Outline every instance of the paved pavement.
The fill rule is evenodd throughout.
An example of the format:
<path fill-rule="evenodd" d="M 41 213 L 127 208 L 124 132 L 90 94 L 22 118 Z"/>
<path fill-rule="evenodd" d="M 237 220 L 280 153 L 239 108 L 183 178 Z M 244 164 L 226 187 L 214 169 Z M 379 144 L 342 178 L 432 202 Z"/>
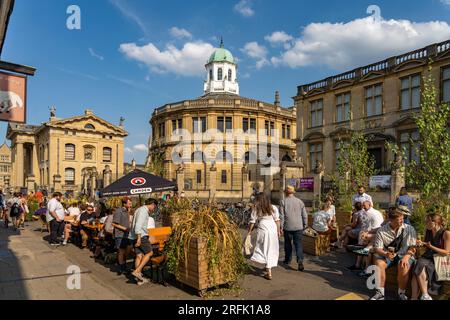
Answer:
<path fill-rule="evenodd" d="M 70 244 L 66 247 L 51 248 L 43 238 L 48 234 L 39 232 L 39 224 L 31 222 L 25 231 L 13 232 L 0 227 L 0 300 L 9 299 L 103 299 L 131 299 L 135 300 L 148 299 L 187 299 L 199 299 L 193 290 L 172 285 L 165 287 L 155 284 L 150 284 L 138 287 L 133 281 L 113 272 L 115 267 L 96 262 L 91 257 L 92 253 L 87 250 L 82 250 Z M 231 299 L 259 299 L 263 300 L 286 299 L 306 299 L 323 300 L 336 299 L 352 292 L 365 299 L 369 293 L 365 286 L 366 281 L 345 270 L 344 266 L 352 264 L 352 255 L 333 252 L 319 259 L 309 256 L 305 258 L 305 273 L 281 267 L 273 269 L 273 281 L 268 281 L 259 275 L 260 267 L 252 264 L 252 270 L 240 283 L 241 291 L 229 293 L 219 298 Z M 67 268 L 72 265 L 78 265 L 81 270 L 81 290 L 69 290 L 66 285 L 68 277 Z M 283 259 L 282 251 L 279 259 Z M 279 249 L 283 248 L 282 242 Z"/>

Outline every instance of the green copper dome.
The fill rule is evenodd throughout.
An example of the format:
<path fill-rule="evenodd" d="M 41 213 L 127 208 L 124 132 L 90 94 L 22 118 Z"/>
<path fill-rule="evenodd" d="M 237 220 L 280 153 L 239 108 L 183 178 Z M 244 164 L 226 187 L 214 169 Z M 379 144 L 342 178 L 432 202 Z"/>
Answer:
<path fill-rule="evenodd" d="M 222 40 L 220 47 L 211 55 L 209 61 L 208 59 L 208 64 L 214 62 L 228 62 L 234 64 L 235 64 L 235 61 L 233 56 L 230 51 L 224 48 L 223 42 Z"/>

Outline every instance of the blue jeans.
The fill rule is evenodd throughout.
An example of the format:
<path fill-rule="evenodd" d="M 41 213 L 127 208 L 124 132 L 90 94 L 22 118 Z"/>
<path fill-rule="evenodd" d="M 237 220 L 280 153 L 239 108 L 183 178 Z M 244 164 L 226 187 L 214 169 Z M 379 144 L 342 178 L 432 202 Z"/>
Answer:
<path fill-rule="evenodd" d="M 297 263 L 302 262 L 303 262 L 303 249 L 302 244 L 303 230 L 293 231 L 288 231 L 284 230 L 284 241 L 285 257 L 284 262 L 289 264 L 292 258 L 292 241 L 293 243 L 295 248 L 297 259 Z"/>

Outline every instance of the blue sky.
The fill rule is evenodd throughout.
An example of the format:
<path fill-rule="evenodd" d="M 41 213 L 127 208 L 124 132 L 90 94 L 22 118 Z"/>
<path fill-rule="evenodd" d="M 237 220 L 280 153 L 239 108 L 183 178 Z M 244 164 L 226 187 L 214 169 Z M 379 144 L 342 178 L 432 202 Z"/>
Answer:
<path fill-rule="evenodd" d="M 49 116 L 48 106 L 56 106 L 58 118 L 81 115 L 85 109 L 92 108 L 98 116 L 117 124 L 121 115 L 126 118 L 126 128 L 130 135 L 126 140 L 125 160 L 129 162 L 133 158 L 142 163 L 148 153 L 145 149 L 150 133 L 149 119 L 154 108 L 168 103 L 203 95 L 203 65 L 222 35 L 226 46 L 238 59 L 241 95 L 272 102 L 275 90 L 280 90 L 283 106 L 291 106 L 298 85 L 314 81 L 342 71 L 450 38 L 450 0 L 407 0 L 385 1 L 345 0 L 287 1 L 249 0 L 216 1 L 72 0 L 16 0 L 1 60 L 37 67 L 37 74 L 28 81 L 28 123 L 38 124 L 47 120 Z M 81 30 L 66 29 L 67 7 L 72 4 L 78 5 L 81 10 Z M 381 11 L 381 18 L 370 17 L 366 9 L 371 5 L 378 5 Z M 0 135 L 5 135 L 7 123 L 0 123 Z"/>

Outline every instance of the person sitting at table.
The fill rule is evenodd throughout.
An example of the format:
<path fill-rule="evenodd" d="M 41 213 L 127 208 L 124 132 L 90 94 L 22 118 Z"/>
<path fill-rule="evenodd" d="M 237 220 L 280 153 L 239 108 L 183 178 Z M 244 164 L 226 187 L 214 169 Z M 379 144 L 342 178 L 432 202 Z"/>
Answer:
<path fill-rule="evenodd" d="M 149 281 L 143 277 L 142 272 L 143 268 L 149 261 L 153 253 L 152 245 L 149 240 L 148 231 L 149 220 L 151 213 L 155 211 L 158 205 L 158 201 L 155 199 L 150 198 L 150 199 L 145 200 L 145 205 L 137 209 L 134 214 L 130 230 L 129 238 L 131 241 L 135 241 L 135 251 L 136 255 L 135 264 L 135 270 L 131 273 L 138 281 L 139 286 Z"/>
<path fill-rule="evenodd" d="M 328 203 L 324 203 L 319 206 L 319 211 L 314 214 L 312 228 L 319 234 L 324 235 L 328 235 L 331 233 L 332 229 L 331 222 L 331 218 L 328 212 L 329 208 L 329 204 Z"/>
<path fill-rule="evenodd" d="M 82 249 L 86 248 L 88 244 L 89 237 L 90 231 L 85 227 L 88 225 L 95 219 L 94 214 L 94 208 L 91 204 L 86 206 L 86 210 L 82 213 L 81 213 L 79 221 L 80 221 L 80 233 L 82 240 Z"/>
<path fill-rule="evenodd" d="M 100 231 L 98 236 L 100 241 L 99 245 L 96 245 L 94 252 L 94 258 L 96 259 L 100 257 L 102 253 L 103 248 L 107 250 L 107 251 L 111 251 L 111 247 L 113 242 L 113 232 L 114 228 L 112 224 L 113 222 L 113 216 L 114 212 L 113 209 L 105 209 L 106 216 L 100 219 L 100 224 L 102 225 L 102 229 Z"/>
<path fill-rule="evenodd" d="M 43 215 L 44 216 L 44 218 L 47 213 L 47 209 L 45 204 L 41 202 L 39 205 L 39 209 L 34 212 L 33 218 L 36 220 L 42 219 Z"/>
<path fill-rule="evenodd" d="M 425 253 L 420 257 L 415 265 L 413 272 L 412 287 L 412 299 L 417 301 L 420 291 L 421 295 L 420 300 L 432 300 L 430 295 L 439 295 L 443 283 L 437 281 L 434 260 L 434 255 L 446 255 L 450 254 L 450 231 L 446 230 L 442 215 L 437 213 L 427 215 L 426 220 L 426 232 L 424 240 L 425 241 L 417 240 L 417 245 L 426 247 Z"/>
<path fill-rule="evenodd" d="M 70 237 L 73 227 L 75 227 L 79 225 L 80 212 L 80 208 L 78 207 L 77 203 L 72 203 L 67 210 L 69 218 L 70 217 L 71 217 L 71 221 L 67 221 L 65 224 L 64 231 L 64 239 L 62 244 L 63 246 L 67 245 L 67 243 Z"/>
<path fill-rule="evenodd" d="M 352 216 L 352 223 L 345 226 L 340 237 L 337 242 L 332 244 L 332 245 L 336 247 L 341 248 L 345 247 L 349 242 L 350 238 L 354 239 L 358 239 L 361 231 L 365 231 L 369 229 L 369 224 L 366 212 L 363 210 L 361 202 L 355 202 L 355 211 Z"/>

